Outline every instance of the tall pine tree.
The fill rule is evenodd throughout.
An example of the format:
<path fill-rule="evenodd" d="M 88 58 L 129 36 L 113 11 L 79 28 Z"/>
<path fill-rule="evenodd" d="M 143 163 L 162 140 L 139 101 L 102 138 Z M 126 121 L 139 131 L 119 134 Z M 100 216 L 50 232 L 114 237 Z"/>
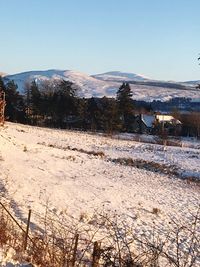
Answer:
<path fill-rule="evenodd" d="M 25 122 L 25 108 L 23 98 L 19 93 L 17 90 L 18 87 L 17 86 L 14 82 L 15 81 L 10 81 L 6 84 L 5 89 L 6 103 L 5 114 L 5 115 L 10 121 Z"/>
<path fill-rule="evenodd" d="M 128 131 L 131 129 L 131 125 L 130 125 L 132 120 L 134 109 L 131 89 L 129 83 L 123 83 L 118 90 L 116 99 L 117 101 L 119 114 L 123 125 L 123 129 L 124 131 Z"/>
<path fill-rule="evenodd" d="M 40 114 L 41 104 L 41 94 L 39 90 L 38 86 L 35 80 L 31 82 L 30 87 L 30 101 L 31 113 L 34 115 L 38 115 Z"/>
<path fill-rule="evenodd" d="M 64 127 L 66 126 L 66 122 L 69 117 L 69 116 L 76 115 L 77 111 L 77 100 L 76 93 L 78 89 L 77 88 L 73 82 L 63 80 L 58 84 L 57 89 L 57 91 L 55 92 L 53 97 L 55 102 L 55 110 L 59 127 Z"/>
<path fill-rule="evenodd" d="M 113 134 L 114 131 L 119 131 L 121 128 L 121 123 L 118 112 L 117 108 L 117 104 L 115 100 L 116 99 L 104 97 L 101 100 L 101 109 L 102 107 L 101 114 L 101 118 L 100 116 L 101 122 L 101 127 L 103 131 L 109 134 Z"/>

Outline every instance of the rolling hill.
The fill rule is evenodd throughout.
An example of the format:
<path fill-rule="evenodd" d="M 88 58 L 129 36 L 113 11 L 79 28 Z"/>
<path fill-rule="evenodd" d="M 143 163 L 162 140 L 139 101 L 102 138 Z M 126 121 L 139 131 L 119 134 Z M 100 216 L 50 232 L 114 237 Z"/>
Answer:
<path fill-rule="evenodd" d="M 162 81 L 154 80 L 142 75 L 117 71 L 113 71 L 94 75 L 90 75 L 76 71 L 70 70 L 53 70 L 39 71 L 32 71 L 20 73 L 12 75 L 5 75 L 3 78 L 5 82 L 12 80 L 17 84 L 19 92 L 23 93 L 26 82 L 30 82 L 34 80 L 39 84 L 44 81 L 52 81 L 61 79 L 73 81 L 80 89 L 79 92 L 80 96 L 87 97 L 101 97 L 105 96 L 110 97 L 115 97 L 116 93 L 122 82 L 129 82 L 131 86 L 133 93 L 133 99 L 149 101 L 156 100 L 166 101 L 172 98 L 179 97 L 185 97 L 195 99 L 200 97 L 200 90 L 196 89 L 195 86 L 199 81 L 182 82 Z"/>

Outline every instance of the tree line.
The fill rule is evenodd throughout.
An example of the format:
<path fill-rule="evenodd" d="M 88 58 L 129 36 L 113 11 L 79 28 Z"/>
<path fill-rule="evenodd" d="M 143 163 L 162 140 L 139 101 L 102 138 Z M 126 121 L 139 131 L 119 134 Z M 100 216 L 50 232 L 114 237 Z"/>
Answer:
<path fill-rule="evenodd" d="M 87 99 L 80 96 L 80 88 L 70 81 L 62 80 L 46 81 L 38 83 L 35 81 L 25 83 L 23 95 L 19 93 L 17 85 L 12 81 L 4 82 L 0 76 L 0 91 L 5 91 L 6 99 L 5 118 L 10 121 L 40 126 L 59 128 L 71 128 L 75 129 L 105 132 L 111 134 L 115 132 L 134 132 L 133 126 L 136 115 L 134 114 L 153 112 L 150 106 L 146 105 L 138 107 L 133 103 L 135 103 L 132 98 L 132 93 L 129 83 L 123 83 L 117 91 L 116 94 L 116 98 L 110 98 L 106 97 L 98 98 L 92 97 Z M 200 137 L 200 118 L 199 113 L 192 113 L 182 114 L 177 110 L 171 114 L 182 122 L 182 131 L 178 134 L 183 135 L 187 135 Z M 159 134 L 159 129 L 155 132 Z"/>
<path fill-rule="evenodd" d="M 98 98 L 92 97 L 87 99 L 79 96 L 79 92 L 80 88 L 70 81 L 63 80 L 53 81 L 54 82 L 45 81 L 39 84 L 34 81 L 25 83 L 24 91 L 23 95 L 18 92 L 18 88 L 14 81 L 9 81 L 5 84 L 0 77 L 0 90 L 4 91 L 6 96 L 6 104 L 5 115 L 7 120 L 15 122 L 28 123 L 28 124 L 62 128 L 76 128 L 84 130 L 102 131 L 110 133 L 117 131 L 130 131 L 130 120 L 134 113 L 134 109 L 131 89 L 128 83 L 123 83 L 117 92 L 116 99 L 106 97 Z"/>

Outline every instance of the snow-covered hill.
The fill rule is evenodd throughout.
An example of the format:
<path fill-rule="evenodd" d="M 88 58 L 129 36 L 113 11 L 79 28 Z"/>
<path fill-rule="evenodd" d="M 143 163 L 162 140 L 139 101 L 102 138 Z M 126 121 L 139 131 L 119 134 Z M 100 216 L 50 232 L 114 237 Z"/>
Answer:
<path fill-rule="evenodd" d="M 33 71 L 20 73 L 12 75 L 8 75 L 4 76 L 4 81 L 14 80 L 14 81 L 18 86 L 18 90 L 23 94 L 26 82 L 30 82 L 34 80 L 39 83 L 43 81 L 52 81 L 61 79 L 73 81 L 80 88 L 79 93 L 81 96 L 88 97 L 101 97 L 105 96 L 110 97 L 115 97 L 116 93 L 122 82 L 126 81 L 130 82 L 133 93 L 133 98 L 137 100 L 143 100 L 147 101 L 158 100 L 165 101 L 175 97 L 200 98 L 200 90 L 196 90 L 194 83 L 190 82 L 186 83 L 169 82 L 153 80 L 142 75 L 131 73 L 126 73 L 118 71 L 109 72 L 101 74 L 94 75 L 90 75 L 76 71 L 68 70 L 49 70 L 45 71 Z"/>
<path fill-rule="evenodd" d="M 18 86 L 18 90 L 23 94 L 26 82 L 30 82 L 34 80 L 39 83 L 43 81 L 50 81 L 62 79 L 67 80 L 69 80 L 73 82 L 79 86 L 81 90 L 80 95 L 81 95 L 85 97 L 91 97 L 93 96 L 100 97 L 104 95 L 108 95 L 107 90 L 112 88 L 116 91 L 119 85 L 114 83 L 109 83 L 93 78 L 93 77 L 83 73 L 77 71 L 67 70 L 48 70 L 46 71 L 33 71 L 15 74 L 13 75 L 9 75 L 3 78 L 7 81 L 10 80 L 14 80 L 15 82 Z"/>
<path fill-rule="evenodd" d="M 181 173 L 199 177 L 200 170 L 199 159 L 199 142 L 192 143 L 187 147 L 168 147 L 129 140 L 123 140 L 96 135 L 84 132 L 78 132 L 34 127 L 6 122 L 6 126 L 1 128 L 0 141 L 0 191 L 1 201 L 9 205 L 15 218 L 26 221 L 28 209 L 32 209 L 31 222 L 41 227 L 40 215 L 44 216 L 48 208 L 52 216 L 58 218 L 63 214 L 68 214 L 71 218 L 83 218 L 90 228 L 92 219 L 95 212 L 109 212 L 109 216 L 116 213 L 123 218 L 127 226 L 131 224 L 131 234 L 151 238 L 157 237 L 166 239 L 166 229 L 170 226 L 169 222 L 176 222 L 176 224 L 187 225 L 192 222 L 199 207 L 199 188 L 198 184 L 175 178 L 172 174 L 163 173 L 138 167 L 134 167 L 129 164 L 120 164 L 115 159 L 143 160 L 164 164 L 170 168 L 176 167 Z M 186 250 L 190 244 L 184 236 L 180 240 L 181 249 Z M 7 266 L 29 266 L 25 265 L 10 265 Z M 172 245 L 169 250 L 174 250 Z M 195 229 L 199 232 L 199 227 Z"/>
<path fill-rule="evenodd" d="M 140 232 L 153 225 L 155 218 L 161 229 L 168 221 L 169 217 L 185 222 L 191 219 L 191 211 L 195 212 L 199 204 L 199 189 L 197 185 L 178 179 L 170 175 L 129 166 L 117 164 L 114 159 L 125 158 L 134 160 L 141 159 L 177 168 L 181 172 L 199 176 L 200 167 L 199 162 L 199 143 L 196 143 L 196 148 L 170 147 L 163 149 L 162 145 L 146 144 L 141 142 L 129 141 L 78 132 L 59 130 L 46 129 L 10 123 L 6 123 L 6 127 L 1 129 L 0 141 L 1 189 L 1 197 L 13 204 L 13 209 L 17 216 L 26 217 L 27 210 L 31 208 L 40 214 L 44 213 L 48 201 L 49 207 L 56 215 L 65 210 L 77 217 L 82 213 L 91 214 L 96 210 L 105 210 L 116 211 L 120 214 L 131 216 L 135 213 L 138 214 L 134 229 Z M 160 216 L 155 217 L 152 213 L 153 208 L 158 208 L 161 212 Z"/>
<path fill-rule="evenodd" d="M 93 75 L 93 77 L 101 80 L 108 81 L 117 81 L 121 82 L 126 81 L 143 81 L 150 80 L 150 78 L 148 78 L 143 75 L 131 73 L 127 73 L 118 71 L 114 71 L 112 72 L 108 72 L 101 74 Z"/>

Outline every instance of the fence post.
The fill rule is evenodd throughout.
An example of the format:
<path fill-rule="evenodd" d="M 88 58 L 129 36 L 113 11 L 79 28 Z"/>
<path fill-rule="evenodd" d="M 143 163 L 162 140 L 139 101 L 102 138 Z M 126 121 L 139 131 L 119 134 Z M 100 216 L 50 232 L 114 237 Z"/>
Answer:
<path fill-rule="evenodd" d="M 75 242 L 73 251 L 72 266 L 73 267 L 75 266 L 76 260 L 77 248 L 78 246 L 79 234 L 76 234 L 75 238 Z"/>
<path fill-rule="evenodd" d="M 27 225 L 25 234 L 24 243 L 24 252 L 26 250 L 27 246 L 28 235 L 29 231 L 30 223 L 31 214 L 31 210 L 29 210 L 28 217 Z"/>
<path fill-rule="evenodd" d="M 96 241 L 94 243 L 93 253 L 92 266 L 93 267 L 98 267 L 99 265 L 99 263 L 101 252 L 100 253 L 101 244 Z"/>

